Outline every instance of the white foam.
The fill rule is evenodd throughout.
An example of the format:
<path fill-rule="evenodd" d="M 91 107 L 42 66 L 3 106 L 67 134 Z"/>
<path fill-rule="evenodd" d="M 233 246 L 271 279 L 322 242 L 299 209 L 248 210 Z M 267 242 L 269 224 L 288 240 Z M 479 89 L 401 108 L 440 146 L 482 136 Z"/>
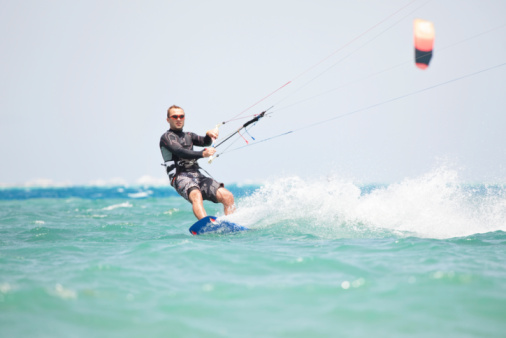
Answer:
<path fill-rule="evenodd" d="M 12 290 L 12 286 L 8 283 L 3 283 L 1 284 L 0 285 L 0 292 L 5 294 L 6 293 L 10 292 Z"/>
<path fill-rule="evenodd" d="M 77 294 L 75 291 L 65 288 L 60 284 L 56 284 L 53 292 L 54 292 L 55 295 L 63 299 L 75 299 L 77 298 Z"/>
<path fill-rule="evenodd" d="M 133 205 L 128 202 L 124 202 L 124 203 L 117 204 L 106 207 L 105 207 L 101 210 L 108 210 L 106 211 L 113 210 L 119 208 L 129 208 L 133 206 Z"/>
<path fill-rule="evenodd" d="M 359 186 L 351 182 L 335 176 L 308 181 L 297 177 L 288 177 L 267 183 L 252 195 L 241 200 L 238 211 L 230 218 L 240 224 L 255 227 L 268 227 L 281 224 L 285 226 L 302 227 L 301 231 L 307 231 L 320 235 L 324 233 L 339 236 L 356 236 L 385 231 L 396 234 L 432 238 L 449 238 L 500 230 L 506 231 L 506 189 L 502 188 L 499 193 L 474 193 L 460 183 L 457 172 L 443 167 L 416 178 L 410 179 L 362 194 Z"/>
<path fill-rule="evenodd" d="M 145 192 L 130 193 L 127 195 L 131 198 L 143 198 L 147 197 L 153 193 L 153 191 L 143 191 Z"/>

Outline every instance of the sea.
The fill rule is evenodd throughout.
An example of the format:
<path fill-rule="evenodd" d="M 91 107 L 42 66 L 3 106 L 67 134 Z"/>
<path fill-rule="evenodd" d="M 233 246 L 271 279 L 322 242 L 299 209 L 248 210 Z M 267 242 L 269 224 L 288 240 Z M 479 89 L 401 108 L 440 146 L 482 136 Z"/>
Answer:
<path fill-rule="evenodd" d="M 308 179 L 295 176 L 280 177 L 257 184 L 231 184 L 226 187 L 235 194 L 237 212 L 225 217 L 220 205 L 204 202 L 208 214 L 226 218 L 251 230 L 239 233 L 192 236 L 187 229 L 196 221 L 190 205 L 168 185 L 11 186 L 0 188 L 0 337 L 377 337 L 506 337 L 506 187 L 503 183 L 462 183 L 456 171 L 440 169 L 419 176 L 388 184 L 359 183 L 333 175 Z"/>

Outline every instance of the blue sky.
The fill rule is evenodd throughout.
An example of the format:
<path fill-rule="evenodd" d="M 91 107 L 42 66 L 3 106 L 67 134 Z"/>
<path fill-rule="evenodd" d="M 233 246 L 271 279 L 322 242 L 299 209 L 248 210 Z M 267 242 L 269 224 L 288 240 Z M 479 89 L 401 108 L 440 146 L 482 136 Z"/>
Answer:
<path fill-rule="evenodd" d="M 501 0 L 421 1 L 394 0 L 380 1 L 100 1 L 0 1 L 0 37 L 2 45 L 0 119 L 0 155 L 4 164 L 0 177 L 1 184 L 20 184 L 38 179 L 85 184 L 96 180 L 136 182 L 145 175 L 160 180 L 165 179 L 158 147 L 159 137 L 168 127 L 165 117 L 167 107 L 173 104 L 181 105 L 187 113 L 186 130 L 202 134 L 220 122 L 233 117 L 289 81 L 293 82 L 243 115 L 255 114 L 274 105 L 271 116 L 260 121 L 250 132 L 257 141 L 291 130 L 295 133 L 224 154 L 211 165 L 202 161 L 201 166 L 220 181 L 244 183 L 287 175 L 307 177 L 335 174 L 363 182 L 393 182 L 423 174 L 440 166 L 447 165 L 457 169 L 463 180 L 470 182 L 506 182 L 505 94 L 506 66 L 467 76 L 504 63 L 506 52 L 506 2 Z M 429 69 L 422 71 L 414 66 L 412 21 L 417 17 L 434 22 L 436 33 L 434 56 Z M 243 120 L 220 127 L 222 138 L 236 129 Z M 349 114 L 311 128 L 306 126 Z M 230 149 L 245 144 L 239 140 Z M 418 94 L 405 96 L 423 89 L 429 89 Z"/>

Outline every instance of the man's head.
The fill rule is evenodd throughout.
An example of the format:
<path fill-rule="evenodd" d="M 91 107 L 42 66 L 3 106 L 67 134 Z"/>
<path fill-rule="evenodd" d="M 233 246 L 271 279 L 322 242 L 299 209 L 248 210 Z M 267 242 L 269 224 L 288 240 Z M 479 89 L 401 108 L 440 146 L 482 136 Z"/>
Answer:
<path fill-rule="evenodd" d="M 173 105 L 167 109 L 167 121 L 170 125 L 170 129 L 177 131 L 181 131 L 182 130 L 184 126 L 185 116 L 184 110 L 180 107 L 175 105 Z"/>

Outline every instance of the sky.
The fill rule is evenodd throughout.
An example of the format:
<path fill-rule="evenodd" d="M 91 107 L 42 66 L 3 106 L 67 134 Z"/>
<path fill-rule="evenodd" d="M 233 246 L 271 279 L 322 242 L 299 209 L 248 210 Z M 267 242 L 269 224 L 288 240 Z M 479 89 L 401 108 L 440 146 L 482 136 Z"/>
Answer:
<path fill-rule="evenodd" d="M 454 167 L 465 182 L 506 182 L 506 94 L 506 65 L 506 19 L 505 0 L 396 0 L 372 1 L 297 0 L 133 1 L 0 0 L 1 89 L 0 108 L 0 156 L 2 163 L 0 185 L 22 185 L 32 181 L 74 184 L 166 181 L 159 146 L 160 136 L 167 130 L 166 109 L 174 103 L 184 108 L 187 115 L 185 129 L 202 135 L 217 124 L 233 118 L 251 116 L 269 108 L 271 113 L 249 130 L 249 146 L 240 138 L 210 165 L 202 159 L 200 165 L 216 179 L 226 183 L 251 183 L 288 175 L 307 177 L 335 175 L 366 183 L 388 183 L 422 175 L 438 167 Z M 433 21 L 436 33 L 433 58 L 427 71 L 414 66 L 413 20 L 417 18 Z M 248 120 L 233 120 L 219 128 L 222 140 Z M 265 141 L 263 140 L 289 131 L 293 133 Z M 218 154 L 231 144 L 226 143 L 218 148 Z"/>

